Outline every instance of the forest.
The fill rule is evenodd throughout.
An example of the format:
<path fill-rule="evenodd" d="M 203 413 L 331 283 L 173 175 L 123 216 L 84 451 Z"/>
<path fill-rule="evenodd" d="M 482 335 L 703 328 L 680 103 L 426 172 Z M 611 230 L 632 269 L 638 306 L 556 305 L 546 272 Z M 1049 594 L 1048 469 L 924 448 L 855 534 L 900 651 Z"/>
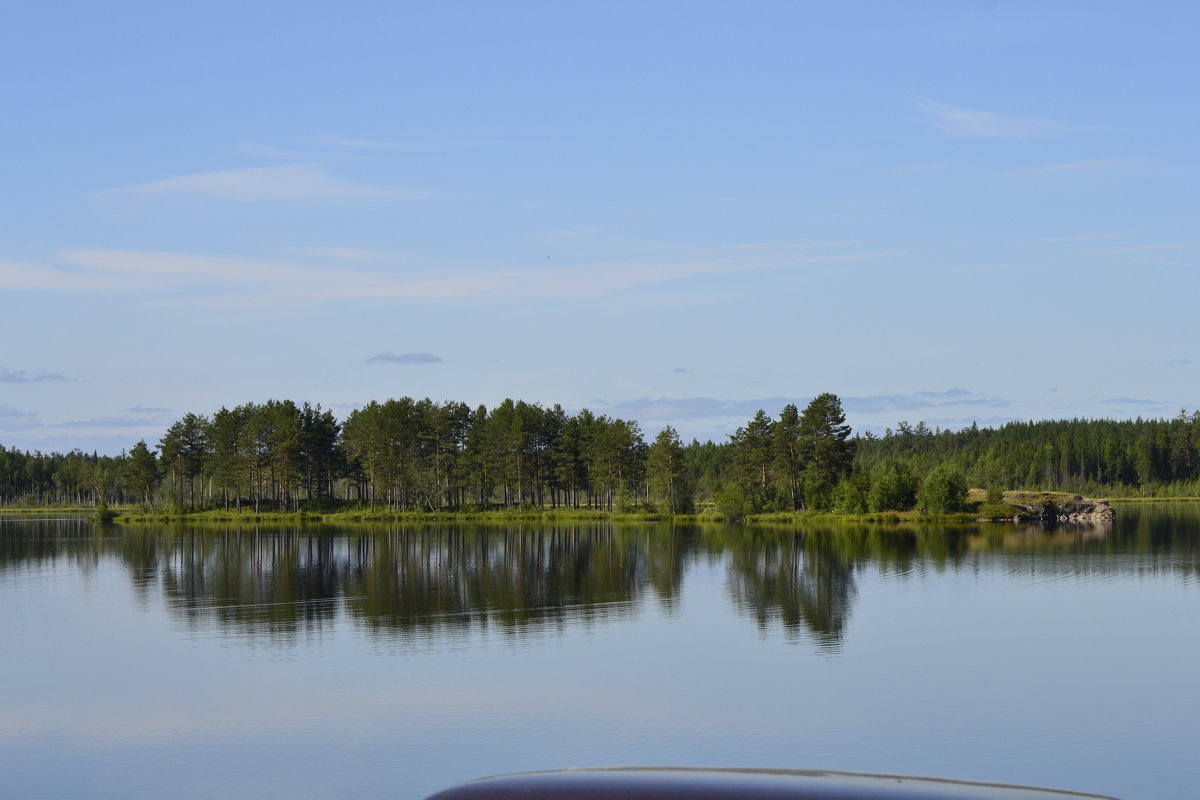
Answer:
<path fill-rule="evenodd" d="M 833 511 L 849 514 L 912 509 L 936 514 L 961 509 L 969 486 L 988 489 L 990 502 L 1009 489 L 1066 491 L 1095 496 L 1200 496 L 1200 470 L 1196 449 L 1200 434 L 1200 412 L 1182 411 L 1172 419 L 1029 421 L 951 431 L 903 422 L 879 435 L 851 432 L 838 397 L 825 392 L 801 409 L 790 403 L 773 416 L 761 409 L 724 442 L 683 442 L 673 426 L 666 426 L 648 443 L 638 422 L 509 399 L 492 408 L 406 397 L 370 403 L 340 419 L 320 406 L 279 399 L 180 417 L 154 445 L 141 440 L 117 457 L 74 452 L 45 454 L 0 447 L 0 505 L 12 507 L 113 505 L 139 507 L 159 514 L 202 510 L 315 511 L 361 508 L 387 512 L 482 511 L 492 509 L 571 509 L 678 514 L 712 511 L 733 518 L 772 512 Z"/>

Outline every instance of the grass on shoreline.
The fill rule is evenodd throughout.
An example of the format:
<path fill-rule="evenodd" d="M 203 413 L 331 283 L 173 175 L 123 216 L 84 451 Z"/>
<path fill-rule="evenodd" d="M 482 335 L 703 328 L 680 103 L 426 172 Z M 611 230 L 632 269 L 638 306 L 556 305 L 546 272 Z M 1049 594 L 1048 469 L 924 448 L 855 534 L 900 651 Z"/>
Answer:
<path fill-rule="evenodd" d="M 352 524 L 454 522 L 589 522 L 598 523 L 613 522 L 636 523 L 666 522 L 681 523 L 742 523 L 760 525 L 791 525 L 814 522 L 899 524 L 930 521 L 960 523 L 976 522 L 978 514 L 970 511 L 933 516 L 907 511 L 849 514 L 827 511 L 774 512 L 749 515 L 743 520 L 729 521 L 712 509 L 694 514 L 674 514 L 644 511 L 626 512 L 563 508 L 553 509 L 519 508 L 478 511 L 396 511 L 353 509 L 325 512 L 230 511 L 212 510 L 178 513 L 150 512 L 139 509 L 119 509 L 111 521 L 121 524 L 141 524 L 175 522 L 198 523 L 309 524 Z M 95 516 L 96 508 L 79 508 L 76 513 Z"/>
<path fill-rule="evenodd" d="M 1165 497 L 1152 497 L 1111 497 L 1108 502 L 1113 505 L 1120 504 L 1166 503 L 1183 502 L 1200 502 L 1200 497 L 1177 496 Z"/>
<path fill-rule="evenodd" d="M 522 521 L 715 523 L 726 521 L 710 503 L 697 514 L 671 514 L 641 510 L 630 512 L 564 508 L 539 509 L 527 507 L 461 511 L 393 511 L 359 507 L 325 511 L 297 511 L 207 510 L 191 512 L 150 511 L 134 506 L 109 508 L 113 522 L 128 524 L 175 522 L 199 523 L 360 524 L 403 522 L 515 522 Z M 985 492 L 973 488 L 968 495 L 966 510 L 935 516 L 922 514 L 914 510 L 851 514 L 829 511 L 774 512 L 748 515 L 742 522 L 759 525 L 823 522 L 890 524 L 909 524 L 927 522 L 965 524 L 979 521 Z M 70 514 L 96 518 L 97 507 L 60 506 L 56 507 L 0 507 L 0 516 L 22 515 L 43 516 Z M 1069 501 L 1074 495 L 1068 492 L 1039 492 L 1011 491 L 1005 493 L 1004 501 L 1017 513 L 1012 505 L 1051 500 L 1057 503 Z M 1170 497 L 1126 497 L 1110 499 L 1109 503 L 1200 502 L 1200 498 Z"/>

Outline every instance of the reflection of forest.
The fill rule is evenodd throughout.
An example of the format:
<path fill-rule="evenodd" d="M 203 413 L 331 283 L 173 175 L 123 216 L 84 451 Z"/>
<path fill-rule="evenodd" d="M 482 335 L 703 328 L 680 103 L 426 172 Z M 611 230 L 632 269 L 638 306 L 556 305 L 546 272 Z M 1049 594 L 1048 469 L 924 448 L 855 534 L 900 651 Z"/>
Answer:
<path fill-rule="evenodd" d="M 218 527 L 95 528 L 78 520 L 0 521 L 0 589 L 7 573 L 65 561 L 87 572 L 106 558 L 119 558 L 143 603 L 162 597 L 173 614 L 190 626 L 252 636 L 285 637 L 321 632 L 342 616 L 380 637 L 405 641 L 462 636 L 490 629 L 513 637 L 632 618 L 644 598 L 653 598 L 670 614 L 677 608 L 683 577 L 697 561 L 725 563 L 729 596 L 736 610 L 766 630 L 778 624 L 789 638 L 835 652 L 845 635 L 862 573 L 867 570 L 902 580 L 928 572 L 982 570 L 1036 578 L 1069 575 L 1085 580 L 1126 575 L 1172 575 L 1193 579 L 1200 571 L 1200 506 L 1159 513 L 1157 509 L 1129 510 L 1111 531 L 1048 531 L 1034 527 L 995 526 L 899 528 L 866 525 L 807 529 L 651 525 L 401 526 L 355 529 Z"/>
<path fill-rule="evenodd" d="M 733 550 L 728 575 L 731 596 L 737 610 L 754 618 L 762 630 L 777 618 L 789 634 L 797 637 L 807 630 L 821 649 L 837 648 L 849 617 L 855 593 L 854 564 L 835 551 L 815 546 L 805 547 L 807 537 L 794 533 L 786 537 L 778 536 L 753 548 L 740 547 Z"/>
<path fill-rule="evenodd" d="M 321 631 L 342 614 L 380 635 L 436 637 L 490 628 L 512 635 L 631 617 L 641 595 L 655 597 L 669 612 L 679 594 L 689 536 L 672 534 L 670 526 L 551 525 L 533 527 L 429 526 L 340 529 L 263 527 L 183 526 L 96 529 L 79 521 L 22 523 L 20 536 L 4 536 L 0 548 L 0 581 L 6 569 L 64 558 L 90 566 L 102 555 L 120 557 L 142 601 L 160 591 L 172 613 L 193 627 L 215 626 L 227 632 L 284 637 Z"/>

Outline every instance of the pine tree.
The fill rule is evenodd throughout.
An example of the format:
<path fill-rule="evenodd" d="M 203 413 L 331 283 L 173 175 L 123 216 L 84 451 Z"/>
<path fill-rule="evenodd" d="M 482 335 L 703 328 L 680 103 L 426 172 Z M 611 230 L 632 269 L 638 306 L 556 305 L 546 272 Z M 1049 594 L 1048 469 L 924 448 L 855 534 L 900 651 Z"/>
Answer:
<path fill-rule="evenodd" d="M 799 420 L 799 432 L 800 450 L 803 461 L 803 483 L 809 507 L 824 508 L 829 506 L 832 490 L 844 476 L 849 475 L 854 455 L 854 442 L 848 439 L 851 429 L 846 423 L 840 400 L 836 395 L 825 393 L 818 396 L 806 407 Z"/>

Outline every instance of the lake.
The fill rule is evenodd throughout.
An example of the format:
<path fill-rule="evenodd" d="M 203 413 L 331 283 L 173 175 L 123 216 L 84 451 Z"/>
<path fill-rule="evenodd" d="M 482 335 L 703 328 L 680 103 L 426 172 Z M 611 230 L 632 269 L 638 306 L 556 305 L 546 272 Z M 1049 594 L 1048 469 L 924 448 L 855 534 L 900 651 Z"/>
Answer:
<path fill-rule="evenodd" d="M 1139 800 L 1195 800 L 1200 769 L 1200 504 L 1122 505 L 1112 526 L 1042 529 L 1030 526 L 773 528 L 607 524 L 465 525 L 280 528 L 245 526 L 95 527 L 81 520 L 0 520 L 0 770 L 4 796 L 16 798 L 418 798 L 462 780 L 510 771 L 598 765 L 723 765 L 900 773 L 1051 786 Z"/>

